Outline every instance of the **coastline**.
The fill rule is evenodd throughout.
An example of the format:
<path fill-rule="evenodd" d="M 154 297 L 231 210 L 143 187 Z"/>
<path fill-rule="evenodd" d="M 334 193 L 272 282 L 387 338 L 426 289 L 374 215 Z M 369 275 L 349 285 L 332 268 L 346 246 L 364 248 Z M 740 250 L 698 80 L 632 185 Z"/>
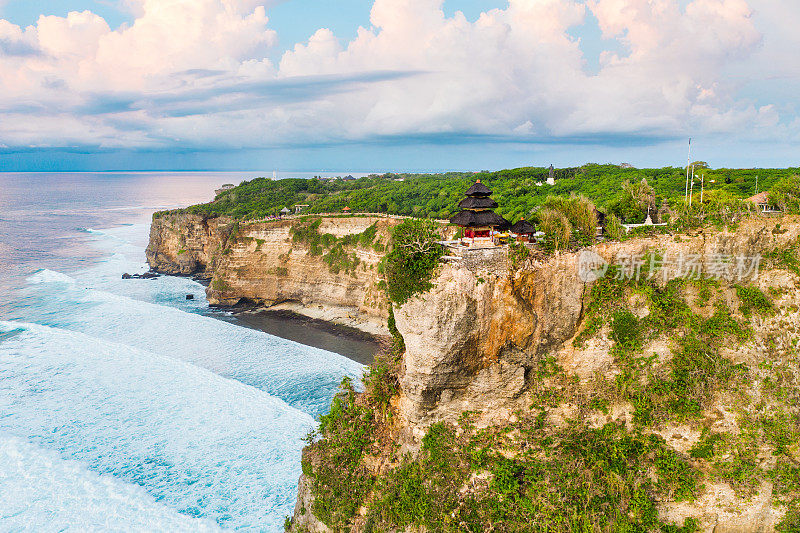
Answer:
<path fill-rule="evenodd" d="M 391 345 L 391 337 L 372 333 L 364 330 L 319 318 L 312 317 L 284 308 L 275 309 L 259 305 L 240 304 L 232 307 L 210 306 L 213 311 L 209 316 L 244 327 L 264 332 L 291 341 L 336 353 L 366 366 L 371 364 L 377 356 Z M 187 276 L 171 275 L 175 277 L 188 277 L 208 288 L 210 280 L 196 276 Z"/>
<path fill-rule="evenodd" d="M 363 365 L 370 365 L 378 354 L 388 346 L 390 339 L 372 334 L 354 328 L 306 316 L 286 310 L 274 310 L 262 307 L 228 309 L 232 314 L 225 316 L 225 320 L 247 328 L 258 330 L 278 337 L 339 354 Z"/>

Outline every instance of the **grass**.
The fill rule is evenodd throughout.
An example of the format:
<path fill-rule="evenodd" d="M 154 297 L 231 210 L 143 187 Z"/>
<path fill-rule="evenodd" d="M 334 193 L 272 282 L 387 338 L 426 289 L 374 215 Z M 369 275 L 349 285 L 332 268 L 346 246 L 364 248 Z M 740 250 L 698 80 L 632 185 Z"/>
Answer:
<path fill-rule="evenodd" d="M 756 287 L 750 286 L 736 286 L 736 294 L 740 301 L 740 305 L 739 309 L 745 317 L 750 317 L 754 312 L 761 315 L 771 313 L 774 309 L 772 302 L 769 299 L 761 290 Z"/>
<path fill-rule="evenodd" d="M 360 233 L 347 235 L 340 237 L 326 233 L 320 233 L 319 229 L 322 223 L 322 218 L 314 218 L 308 223 L 292 226 L 290 230 L 293 242 L 306 245 L 311 256 L 321 256 L 331 273 L 336 274 L 343 273 L 354 274 L 361 262 L 352 250 L 354 247 L 372 248 L 377 235 L 377 224 L 373 224 Z"/>
<path fill-rule="evenodd" d="M 685 458 L 668 449 L 662 439 L 636 432 L 631 433 L 612 423 L 600 429 L 568 428 L 553 434 L 536 426 L 535 419 L 526 419 L 513 427 L 523 436 L 513 447 L 524 451 L 511 459 L 497 452 L 506 443 L 509 428 L 478 431 L 463 424 L 459 429 L 443 424 L 434 424 L 424 439 L 419 457 L 415 460 L 409 456 L 378 485 L 379 496 L 375 499 L 370 512 L 378 529 L 403 529 L 409 526 L 436 531 L 539 531 L 543 532 L 604 531 L 647 531 L 669 526 L 672 531 L 695 531 L 691 520 L 681 527 L 660 521 L 656 507 L 656 498 L 684 501 L 695 499 L 699 489 L 699 475 Z"/>

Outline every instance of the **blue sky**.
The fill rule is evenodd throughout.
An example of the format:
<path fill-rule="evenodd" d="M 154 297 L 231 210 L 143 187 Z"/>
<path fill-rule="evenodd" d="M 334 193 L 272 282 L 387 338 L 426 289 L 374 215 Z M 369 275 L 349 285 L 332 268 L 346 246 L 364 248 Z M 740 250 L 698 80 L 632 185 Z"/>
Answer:
<path fill-rule="evenodd" d="M 270 0 L 0 0 L 0 143 L 0 170 L 214 169 L 349 170 L 358 171 L 475 169 L 554 164 L 562 166 L 593 162 L 630 162 L 642 166 L 683 165 L 687 136 L 692 135 L 698 156 L 716 166 L 798 166 L 800 120 L 795 102 L 800 83 L 800 69 L 792 53 L 800 44 L 793 28 L 800 23 L 800 5 L 788 0 L 666 0 L 659 12 L 646 0 L 445 0 Z"/>

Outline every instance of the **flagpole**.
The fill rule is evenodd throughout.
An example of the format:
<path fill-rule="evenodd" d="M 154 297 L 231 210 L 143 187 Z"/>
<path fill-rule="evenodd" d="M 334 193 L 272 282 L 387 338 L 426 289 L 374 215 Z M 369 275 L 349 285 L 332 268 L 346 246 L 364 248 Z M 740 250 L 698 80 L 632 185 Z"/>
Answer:
<path fill-rule="evenodd" d="M 688 148 L 687 165 L 685 187 L 685 204 L 688 200 L 689 186 L 689 168 L 691 165 L 691 136 L 689 139 Z"/>
<path fill-rule="evenodd" d="M 702 174 L 701 177 L 701 195 L 700 199 L 701 205 L 703 202 L 704 184 L 704 178 L 705 174 Z"/>

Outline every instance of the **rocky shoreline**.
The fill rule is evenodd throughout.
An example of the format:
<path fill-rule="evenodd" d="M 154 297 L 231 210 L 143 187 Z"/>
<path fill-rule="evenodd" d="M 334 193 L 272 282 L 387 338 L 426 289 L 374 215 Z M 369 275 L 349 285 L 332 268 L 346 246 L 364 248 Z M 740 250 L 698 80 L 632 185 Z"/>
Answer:
<path fill-rule="evenodd" d="M 189 275 L 208 281 L 207 296 L 211 304 L 229 308 L 240 305 L 286 311 L 360 330 L 377 337 L 389 335 L 386 325 L 388 306 L 381 287 L 382 277 L 378 267 L 390 238 L 391 229 L 399 220 L 379 217 L 325 218 L 313 230 L 315 236 L 326 236 L 326 242 L 340 242 L 371 229 L 371 242 L 338 245 L 332 250 L 323 250 L 296 237 L 298 230 L 308 230 L 309 219 L 290 219 L 248 223 L 235 221 L 226 217 L 213 218 L 183 213 L 168 213 L 155 217 L 151 225 L 150 240 L 146 253 L 148 262 L 155 272 L 174 275 Z"/>
<path fill-rule="evenodd" d="M 386 352 L 391 342 L 390 337 L 373 335 L 362 330 L 333 322 L 310 317 L 287 310 L 279 310 L 257 306 L 256 307 L 245 306 L 232 309 L 231 317 L 239 325 L 268 333 L 279 337 L 340 354 L 364 365 L 370 365 L 378 354 Z"/>

